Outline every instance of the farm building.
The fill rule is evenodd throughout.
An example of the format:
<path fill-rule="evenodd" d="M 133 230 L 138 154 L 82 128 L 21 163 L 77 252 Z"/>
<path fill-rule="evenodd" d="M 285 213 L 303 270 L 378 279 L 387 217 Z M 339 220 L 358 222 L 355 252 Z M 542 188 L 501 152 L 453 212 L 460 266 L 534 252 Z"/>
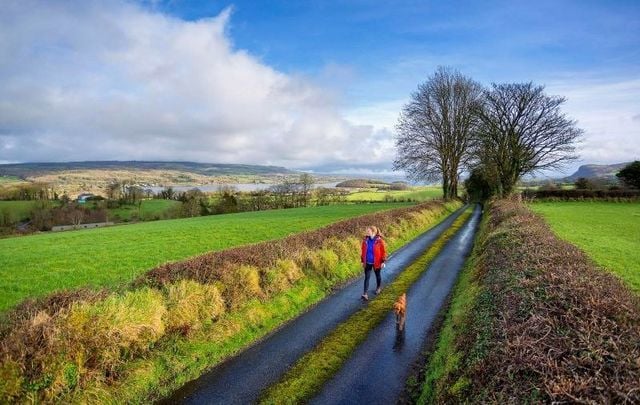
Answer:
<path fill-rule="evenodd" d="M 89 198 L 94 197 L 95 197 L 95 195 L 90 193 L 83 193 L 78 195 L 77 199 L 76 199 L 78 203 L 85 203 Z"/>

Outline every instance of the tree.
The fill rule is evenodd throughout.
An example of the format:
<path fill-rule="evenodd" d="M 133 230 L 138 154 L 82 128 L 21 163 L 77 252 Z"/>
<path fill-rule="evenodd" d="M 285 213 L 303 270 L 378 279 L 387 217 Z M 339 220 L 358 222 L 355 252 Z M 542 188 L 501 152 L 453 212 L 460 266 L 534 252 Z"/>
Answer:
<path fill-rule="evenodd" d="M 468 178 L 464 182 L 464 187 L 469 196 L 470 201 L 483 201 L 488 199 L 492 194 L 493 190 L 490 182 L 486 175 L 480 168 L 475 168 L 477 169 L 472 170 Z"/>
<path fill-rule="evenodd" d="M 483 106 L 477 111 L 480 122 L 477 140 L 477 153 L 480 163 L 488 171 L 495 175 L 495 187 L 498 195 L 503 196 L 511 193 L 518 180 L 525 174 L 545 169 L 558 168 L 567 161 L 574 159 L 575 143 L 581 136 L 582 130 L 576 127 L 576 122 L 566 118 L 559 108 L 567 100 L 562 97 L 545 95 L 543 86 L 536 86 L 532 83 L 493 84 L 491 89 L 484 91 Z"/>
<path fill-rule="evenodd" d="M 68 216 L 71 223 L 77 228 L 82 222 L 84 218 L 84 212 L 82 208 L 78 206 L 72 206 L 74 207 L 70 207 L 70 210 Z"/>
<path fill-rule="evenodd" d="M 584 177 L 579 177 L 574 183 L 575 188 L 577 189 L 586 190 L 590 190 L 595 188 L 595 186 L 593 182 L 589 179 Z"/>
<path fill-rule="evenodd" d="M 301 206 L 308 206 L 310 201 L 311 196 L 311 192 L 313 188 L 315 181 L 312 175 L 306 173 L 301 174 L 299 180 L 300 188 Z"/>
<path fill-rule="evenodd" d="M 43 231 L 51 229 L 52 223 L 52 205 L 49 201 L 45 200 L 38 200 L 32 207 L 30 214 L 30 220 L 32 228 Z"/>
<path fill-rule="evenodd" d="M 200 190 L 196 188 L 194 188 L 181 194 L 179 200 L 183 203 L 181 207 L 181 213 L 183 217 L 195 217 L 201 215 L 202 211 L 202 206 L 201 201 L 207 199 L 206 195 Z"/>
<path fill-rule="evenodd" d="M 403 107 L 397 126 L 397 135 L 396 140 L 397 156 L 394 162 L 394 170 L 405 170 L 411 179 L 433 181 L 442 180 L 443 194 L 445 199 L 457 197 L 458 180 L 462 171 L 468 166 L 472 159 L 473 134 L 478 124 L 477 111 L 481 103 L 482 88 L 478 83 L 456 71 L 449 68 L 440 67 L 427 81 L 419 86 L 417 92 L 412 94 L 410 102 Z"/>
<path fill-rule="evenodd" d="M 121 186 L 120 182 L 116 181 L 113 181 L 107 185 L 107 198 L 111 200 L 115 200 L 120 199 L 121 195 Z"/>
<path fill-rule="evenodd" d="M 237 190 L 233 186 L 223 185 L 218 186 L 218 195 L 217 202 L 215 208 L 215 213 L 218 214 L 230 213 L 234 213 L 239 211 L 238 205 L 238 200 L 236 196 Z"/>
<path fill-rule="evenodd" d="M 640 189 L 640 161 L 635 161 L 624 167 L 620 172 L 619 171 L 616 175 L 624 184 L 630 187 Z"/>

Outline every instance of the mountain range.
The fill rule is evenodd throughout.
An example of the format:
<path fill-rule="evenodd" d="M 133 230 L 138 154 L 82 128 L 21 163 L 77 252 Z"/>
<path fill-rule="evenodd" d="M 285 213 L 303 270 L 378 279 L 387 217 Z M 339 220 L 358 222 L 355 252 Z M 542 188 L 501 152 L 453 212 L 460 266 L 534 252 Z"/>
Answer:
<path fill-rule="evenodd" d="M 284 167 L 256 165 L 236 164 L 202 163 L 175 161 L 87 161 L 83 162 L 55 162 L 7 164 L 0 165 L 0 176 L 14 176 L 24 179 L 41 175 L 72 170 L 167 170 L 192 173 L 207 176 L 252 175 L 289 175 L 299 173 Z"/>
<path fill-rule="evenodd" d="M 564 178 L 564 181 L 572 182 L 582 177 L 587 178 L 615 178 L 615 174 L 631 162 L 624 162 L 615 164 L 605 165 L 589 164 L 580 166 L 576 172 L 571 175 Z"/>

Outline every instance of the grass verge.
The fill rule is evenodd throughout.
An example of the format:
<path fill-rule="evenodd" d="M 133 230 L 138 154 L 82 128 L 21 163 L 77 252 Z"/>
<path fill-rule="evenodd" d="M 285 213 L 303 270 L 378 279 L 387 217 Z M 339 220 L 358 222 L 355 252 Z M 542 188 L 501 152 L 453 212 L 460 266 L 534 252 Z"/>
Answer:
<path fill-rule="evenodd" d="M 458 218 L 447 231 L 413 263 L 406 269 L 374 299 L 369 302 L 367 306 L 357 312 L 337 327 L 328 335 L 311 351 L 298 360 L 279 382 L 267 389 L 260 402 L 268 404 L 297 403 L 307 400 L 320 389 L 323 383 L 336 373 L 358 345 L 367 337 L 369 332 L 385 318 L 397 297 L 408 289 L 420 276 L 426 269 L 427 265 L 439 252 L 446 243 L 468 219 L 472 213 L 470 208 Z"/>
<path fill-rule="evenodd" d="M 427 362 L 428 366 L 425 373 L 420 394 L 416 400 L 417 404 L 426 404 L 435 402 L 436 393 L 440 393 L 440 397 L 444 397 L 444 393 L 455 397 L 461 389 L 468 385 L 469 381 L 464 376 L 450 383 L 445 377 L 452 374 L 460 368 L 463 354 L 455 344 L 459 331 L 463 329 L 470 319 L 470 315 L 483 289 L 478 279 L 478 263 L 482 250 L 481 235 L 485 234 L 487 218 L 486 214 L 481 221 L 472 253 L 467 260 L 461 272 L 453 292 L 452 297 L 435 345 L 435 349 L 428 357 Z"/>

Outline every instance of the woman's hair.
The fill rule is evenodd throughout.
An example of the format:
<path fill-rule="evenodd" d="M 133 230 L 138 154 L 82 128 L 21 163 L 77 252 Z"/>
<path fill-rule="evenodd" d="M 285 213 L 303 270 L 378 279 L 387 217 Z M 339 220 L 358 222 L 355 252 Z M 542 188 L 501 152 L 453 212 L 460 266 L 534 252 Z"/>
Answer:
<path fill-rule="evenodd" d="M 371 225 L 367 227 L 367 229 L 371 229 L 373 232 L 375 236 L 379 236 L 382 237 L 382 235 L 380 229 L 375 226 Z"/>

